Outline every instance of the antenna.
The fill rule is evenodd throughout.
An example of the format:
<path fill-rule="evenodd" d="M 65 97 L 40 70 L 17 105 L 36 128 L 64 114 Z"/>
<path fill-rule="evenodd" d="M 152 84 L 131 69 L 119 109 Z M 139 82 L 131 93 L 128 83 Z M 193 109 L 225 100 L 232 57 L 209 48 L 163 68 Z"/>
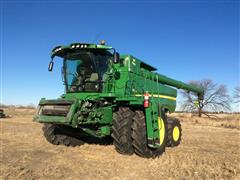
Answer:
<path fill-rule="evenodd" d="M 93 39 L 92 43 L 93 43 L 97 44 L 99 39 L 102 34 L 100 31 L 99 33 L 97 33 Z"/>

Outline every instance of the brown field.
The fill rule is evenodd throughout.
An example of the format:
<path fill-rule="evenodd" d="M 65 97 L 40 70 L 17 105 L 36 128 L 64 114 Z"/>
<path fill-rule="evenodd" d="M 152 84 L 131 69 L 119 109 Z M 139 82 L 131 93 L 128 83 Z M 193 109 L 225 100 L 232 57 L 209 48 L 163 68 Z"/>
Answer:
<path fill-rule="evenodd" d="M 88 144 L 78 147 L 71 148 L 62 146 L 55 146 L 50 144 L 44 139 L 41 129 L 42 125 L 31 121 L 34 110 L 20 109 L 7 109 L 6 114 L 11 115 L 11 118 L 0 119 L 1 134 L 0 139 L 0 150 L 1 155 L 0 162 L 0 178 L 3 179 L 240 179 L 240 130 L 240 115 L 220 115 L 220 119 L 211 120 L 207 118 L 202 118 L 192 117 L 188 114 L 172 114 L 178 117 L 182 121 L 183 137 L 180 146 L 173 148 L 167 148 L 165 153 L 157 159 L 144 159 L 135 155 L 131 156 L 125 156 L 117 153 L 112 145 L 105 146 L 101 145 Z"/>

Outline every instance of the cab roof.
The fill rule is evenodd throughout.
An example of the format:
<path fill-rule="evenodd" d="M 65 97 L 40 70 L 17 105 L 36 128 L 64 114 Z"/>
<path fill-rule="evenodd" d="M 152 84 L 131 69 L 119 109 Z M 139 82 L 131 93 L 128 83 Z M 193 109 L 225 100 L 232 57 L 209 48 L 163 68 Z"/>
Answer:
<path fill-rule="evenodd" d="M 104 45 L 91 44 L 87 43 L 73 43 L 67 46 L 61 46 L 63 45 L 57 46 L 52 50 L 51 55 L 52 57 L 57 56 L 63 57 L 66 52 L 74 52 L 75 50 L 84 49 L 104 49 L 108 50 L 113 49 L 113 47 Z"/>
<path fill-rule="evenodd" d="M 62 46 L 64 45 L 57 46 L 53 49 L 51 53 L 51 57 L 57 56 L 62 57 L 67 53 L 65 52 L 75 52 L 76 50 L 85 49 L 102 49 L 109 50 L 113 49 L 113 47 L 104 45 L 93 44 L 87 43 L 71 43 L 71 44 L 67 46 Z M 121 58 L 128 57 L 126 56 L 131 57 L 140 62 L 140 65 L 141 67 L 150 71 L 154 71 L 158 70 L 154 67 L 144 62 L 137 58 L 130 55 L 121 55 Z"/>

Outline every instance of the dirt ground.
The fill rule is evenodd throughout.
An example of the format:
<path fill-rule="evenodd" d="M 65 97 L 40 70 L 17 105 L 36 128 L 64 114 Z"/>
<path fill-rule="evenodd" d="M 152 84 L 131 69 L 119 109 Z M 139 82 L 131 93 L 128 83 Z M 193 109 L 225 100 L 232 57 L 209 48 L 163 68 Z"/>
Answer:
<path fill-rule="evenodd" d="M 201 119 L 185 117 L 181 115 L 183 133 L 183 137 L 180 146 L 173 148 L 167 148 L 165 153 L 157 159 L 144 159 L 135 155 L 131 156 L 127 156 L 119 154 L 115 151 L 113 145 L 102 145 L 86 144 L 79 147 L 74 147 L 55 146 L 50 144 L 44 139 L 41 129 L 42 124 L 32 122 L 32 117 L 34 110 L 23 110 L 8 110 L 7 113 L 13 116 L 10 118 L 0 119 L 1 136 L 0 137 L 0 178 L 3 179 L 117 179 L 189 179 L 240 179 L 240 144 L 239 117 L 231 117 L 236 119 L 232 120 L 237 127 L 227 125 L 231 119 L 227 122 L 220 120 L 210 123 L 204 123 L 206 119 L 201 123 Z"/>

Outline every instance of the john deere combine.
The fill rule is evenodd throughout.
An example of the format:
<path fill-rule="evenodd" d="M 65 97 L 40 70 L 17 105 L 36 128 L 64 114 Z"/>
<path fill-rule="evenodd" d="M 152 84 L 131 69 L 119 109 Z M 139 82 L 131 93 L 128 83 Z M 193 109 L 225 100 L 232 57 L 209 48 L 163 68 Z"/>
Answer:
<path fill-rule="evenodd" d="M 7 116 L 4 114 L 4 110 L 2 109 L 0 109 L 0 118 L 5 118 Z"/>
<path fill-rule="evenodd" d="M 65 87 L 65 92 L 60 98 L 47 100 L 43 98 L 40 100 L 36 116 L 35 115 L 34 120 L 43 124 L 43 129 L 44 135 L 49 142 L 56 145 L 61 144 L 68 146 L 74 146 L 83 144 L 85 140 L 90 138 L 99 141 L 112 136 L 114 146 L 119 153 L 126 154 L 131 154 L 135 153 L 143 157 L 156 157 L 164 152 L 166 146 L 176 146 L 180 143 L 181 137 L 181 126 L 178 120 L 166 117 L 166 112 L 175 112 L 176 104 L 177 90 L 174 88 L 182 89 L 196 93 L 200 100 L 203 96 L 203 90 L 185 83 L 164 76 L 155 72 L 157 69 L 146 63 L 131 55 L 119 55 L 113 47 L 107 46 L 102 41 L 99 45 L 83 43 L 74 43 L 67 46 L 58 46 L 52 50 L 51 59 L 49 66 L 49 71 L 52 71 L 54 63 L 54 57 L 61 57 L 63 64 L 62 71 Z"/>

